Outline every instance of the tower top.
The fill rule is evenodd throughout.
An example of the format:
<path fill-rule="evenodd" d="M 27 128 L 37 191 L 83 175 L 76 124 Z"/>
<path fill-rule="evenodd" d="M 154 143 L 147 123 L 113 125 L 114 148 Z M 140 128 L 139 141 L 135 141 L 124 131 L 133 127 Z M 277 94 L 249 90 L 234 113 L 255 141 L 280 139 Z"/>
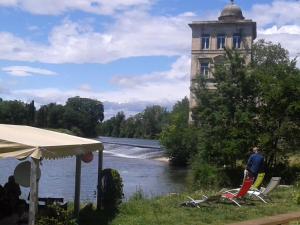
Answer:
<path fill-rule="evenodd" d="M 223 9 L 219 18 L 220 21 L 237 20 L 243 20 L 245 19 L 242 12 L 241 8 L 236 4 L 235 4 L 234 0 L 230 0 L 231 3 L 230 3 L 224 7 L 226 8 Z"/>

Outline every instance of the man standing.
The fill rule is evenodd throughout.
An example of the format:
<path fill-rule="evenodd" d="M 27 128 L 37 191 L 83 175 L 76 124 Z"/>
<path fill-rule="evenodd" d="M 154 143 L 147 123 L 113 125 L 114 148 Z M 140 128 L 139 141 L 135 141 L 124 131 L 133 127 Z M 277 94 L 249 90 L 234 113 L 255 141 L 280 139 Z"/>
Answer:
<path fill-rule="evenodd" d="M 247 164 L 246 171 L 247 171 L 249 176 L 254 178 L 255 180 L 258 174 L 258 173 L 262 172 L 264 168 L 264 157 L 260 154 L 258 146 L 253 148 L 253 153 L 249 158 Z"/>

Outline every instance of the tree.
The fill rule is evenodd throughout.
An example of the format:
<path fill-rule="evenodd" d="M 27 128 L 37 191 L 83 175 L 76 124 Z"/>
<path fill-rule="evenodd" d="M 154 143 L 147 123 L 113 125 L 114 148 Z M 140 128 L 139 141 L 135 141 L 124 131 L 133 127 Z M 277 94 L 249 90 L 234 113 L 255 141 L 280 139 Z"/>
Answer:
<path fill-rule="evenodd" d="M 37 110 L 36 117 L 36 125 L 39 127 L 48 127 L 48 106 L 46 105 L 43 106 L 42 105 L 38 111 Z"/>
<path fill-rule="evenodd" d="M 157 138 L 160 133 L 161 132 L 163 127 L 166 125 L 167 121 L 168 114 L 166 108 L 162 107 L 158 105 L 153 105 L 155 106 L 148 106 L 143 112 L 143 116 L 142 114 L 143 119 L 144 131 L 144 137 L 148 138 L 153 139 Z"/>
<path fill-rule="evenodd" d="M 28 111 L 26 107 L 26 104 L 20 101 L 19 101 L 13 100 L 15 101 L 4 101 L 0 102 L 0 121 L 1 123 L 10 124 L 24 125 L 27 124 L 28 120 Z"/>
<path fill-rule="evenodd" d="M 125 116 L 124 112 L 118 112 L 116 116 L 112 118 L 113 130 L 112 128 L 111 136 L 116 137 L 120 137 L 122 124 L 123 124 L 125 120 Z"/>
<path fill-rule="evenodd" d="M 124 112 L 118 112 L 116 115 L 102 123 L 98 129 L 100 135 L 117 137 L 138 138 L 156 139 L 159 135 L 163 128 L 167 124 L 168 118 L 168 114 L 167 110 L 163 107 L 156 105 L 152 106 L 149 106 L 142 112 L 130 117 L 126 119 Z"/>
<path fill-rule="evenodd" d="M 49 128 L 55 128 L 55 129 L 59 128 L 63 128 L 64 126 L 64 114 L 65 110 L 64 106 L 55 104 L 56 103 L 51 103 L 47 105 L 47 124 Z"/>
<path fill-rule="evenodd" d="M 226 50 L 226 54 L 227 62 L 223 65 L 217 66 L 214 76 L 215 90 L 211 90 L 207 88 L 207 80 L 199 79 L 198 83 L 193 90 L 197 98 L 197 106 L 193 111 L 192 116 L 195 122 L 195 126 L 199 129 L 199 139 L 198 150 L 200 155 L 206 162 L 215 164 L 220 166 L 227 165 L 234 167 L 237 159 L 243 159 L 250 147 L 256 144 L 256 133 L 254 121 L 257 110 L 256 106 L 257 92 L 257 81 L 245 64 L 244 58 L 236 52 Z"/>
<path fill-rule="evenodd" d="M 103 105 L 100 101 L 86 98 L 74 97 L 68 99 L 65 106 L 64 117 L 64 127 L 71 130 L 75 128 L 79 128 L 84 136 L 91 137 L 96 136 L 96 128 L 97 124 L 104 120 L 104 110 Z"/>
<path fill-rule="evenodd" d="M 288 153 L 294 151 L 299 151 L 300 125 L 299 121 L 300 109 L 300 72 L 298 68 L 296 68 L 296 60 L 290 60 L 288 51 L 282 48 L 279 44 L 275 44 L 261 40 L 254 45 L 254 53 L 253 70 L 259 82 L 258 115 L 256 120 L 259 134 L 259 143 L 266 155 L 266 163 L 268 168 L 275 166 L 276 164 L 284 162 Z"/>
<path fill-rule="evenodd" d="M 282 65 L 290 63 L 289 54 L 287 50 L 283 48 L 280 44 L 273 44 L 272 42 L 268 42 L 263 39 L 260 39 L 253 45 L 252 50 L 252 67 L 254 68 L 258 67 L 262 68 L 266 66 L 268 67 L 272 67 L 274 65 Z"/>
<path fill-rule="evenodd" d="M 161 144 L 165 147 L 167 156 L 168 156 L 172 164 L 176 165 L 181 166 L 187 165 L 191 157 L 197 152 L 198 136 L 197 130 L 193 127 L 189 127 L 188 123 L 189 113 L 189 101 L 187 97 L 185 98 L 175 104 L 169 116 L 169 125 L 164 128 L 160 135 L 160 140 Z"/>
<path fill-rule="evenodd" d="M 198 150 L 202 158 L 206 161 L 216 164 L 220 166 L 224 164 L 234 167 L 236 161 L 244 159 L 247 152 L 250 147 L 256 145 L 260 146 L 264 153 L 266 158 L 266 164 L 268 168 L 274 167 L 279 163 L 284 163 L 289 152 L 295 151 L 299 151 L 300 123 L 299 125 L 300 103 L 300 73 L 295 61 L 289 59 L 288 52 L 278 44 L 274 44 L 260 40 L 254 45 L 253 52 L 253 60 L 250 66 L 246 66 L 241 56 L 236 52 L 227 51 L 227 62 L 223 65 L 218 66 L 214 75 L 215 90 L 208 90 L 206 87 L 206 81 L 200 79 L 194 90 L 197 97 L 198 106 L 193 112 L 193 117 L 195 122 L 195 126 L 199 129 L 199 139 Z"/>
<path fill-rule="evenodd" d="M 33 126 L 35 123 L 35 115 L 36 111 L 34 103 L 34 101 L 32 101 L 28 104 L 26 104 L 26 106 L 28 113 L 27 120 L 27 124 Z"/>

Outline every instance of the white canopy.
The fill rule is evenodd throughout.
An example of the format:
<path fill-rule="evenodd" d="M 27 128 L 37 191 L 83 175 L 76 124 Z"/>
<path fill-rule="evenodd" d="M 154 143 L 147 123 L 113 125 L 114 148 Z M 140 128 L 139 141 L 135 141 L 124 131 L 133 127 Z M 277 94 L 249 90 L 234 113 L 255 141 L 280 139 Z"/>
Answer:
<path fill-rule="evenodd" d="M 101 142 L 94 140 L 83 138 L 78 137 L 66 134 L 33 127 L 28 126 L 14 125 L 0 124 L 0 158 L 5 158 L 12 157 L 20 159 L 25 158 L 29 156 L 36 159 L 44 158 L 48 159 L 52 159 L 78 155 L 98 150 L 101 151 L 103 150 L 103 146 Z"/>

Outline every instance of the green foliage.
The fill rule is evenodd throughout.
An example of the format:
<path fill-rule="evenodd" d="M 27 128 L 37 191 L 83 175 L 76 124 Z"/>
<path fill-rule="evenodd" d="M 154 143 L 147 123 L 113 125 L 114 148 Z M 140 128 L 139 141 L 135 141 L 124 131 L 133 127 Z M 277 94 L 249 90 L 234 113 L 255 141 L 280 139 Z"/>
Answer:
<path fill-rule="evenodd" d="M 92 203 L 89 203 L 81 209 L 79 213 L 78 224 L 81 225 L 108 225 L 113 218 L 113 216 L 109 214 L 102 210 L 98 210 L 94 207 Z"/>
<path fill-rule="evenodd" d="M 279 45 L 274 44 L 261 40 L 254 44 L 252 65 L 246 65 L 244 59 L 238 52 L 226 50 L 226 59 L 224 64 L 215 65 L 214 80 L 206 80 L 200 77 L 195 81 L 192 90 L 197 100 L 197 106 L 192 110 L 193 125 L 190 129 L 194 129 L 196 152 L 192 157 L 191 183 L 198 187 L 202 185 L 217 185 L 214 181 L 219 174 L 219 178 L 226 177 L 232 182 L 230 175 L 226 176 L 228 171 L 235 170 L 237 162 L 245 161 L 250 148 L 257 145 L 262 149 L 265 156 L 268 173 L 283 177 L 282 182 L 289 184 L 295 180 L 294 174 L 299 169 L 289 167 L 287 163 L 288 153 L 299 152 L 300 128 L 299 118 L 300 112 L 300 72 L 294 60 L 289 59 L 288 52 Z M 184 139 L 184 135 L 177 135 L 184 129 L 176 127 L 174 122 L 168 129 L 166 134 L 173 134 L 169 137 L 163 133 L 168 141 L 173 137 Z M 184 149 L 184 145 L 179 149 L 175 149 L 176 153 Z M 214 91 L 207 87 L 213 83 Z M 211 168 L 211 164 L 217 167 L 215 169 Z M 205 176 L 209 180 L 205 183 Z M 220 179 L 221 183 L 225 181 Z"/>
<path fill-rule="evenodd" d="M 29 105 L 20 101 L 5 101 L 1 100 L 0 103 L 0 123 L 8 124 L 31 125 L 34 121 L 34 113 L 35 109 L 33 100 Z"/>
<path fill-rule="evenodd" d="M 40 214 L 36 222 L 36 225 L 77 225 L 76 221 L 72 218 L 72 212 L 65 210 L 60 207 L 55 205 L 50 205 L 52 206 L 48 206 L 45 212 L 41 215 Z"/>
<path fill-rule="evenodd" d="M 165 147 L 166 151 L 165 151 L 167 156 L 169 157 L 170 161 L 173 165 L 182 166 L 183 166 L 187 165 L 191 157 L 192 156 L 197 152 L 198 138 L 198 134 L 196 129 L 192 127 L 188 127 L 179 129 L 176 125 L 171 125 L 166 128 L 165 128 L 161 134 L 160 140 L 161 144 Z"/>
<path fill-rule="evenodd" d="M 295 165 L 293 166 L 292 166 L 287 163 L 282 162 L 277 164 L 276 165 L 276 166 L 269 168 L 266 174 L 266 178 L 264 179 L 269 179 L 274 176 L 280 176 L 281 178 L 281 184 L 288 184 L 286 185 L 294 184 L 299 178 L 295 175 L 300 174 L 300 167 Z"/>
<path fill-rule="evenodd" d="M 165 108 L 157 105 L 152 106 L 148 106 L 144 111 L 126 119 L 123 112 L 119 112 L 113 117 L 99 125 L 97 129 L 99 135 L 106 136 L 119 137 L 136 138 L 157 139 L 164 126 L 166 126 L 168 119 L 168 113 Z"/>
<path fill-rule="evenodd" d="M 123 182 L 121 177 L 117 170 L 111 169 L 104 169 L 102 173 L 102 182 L 101 186 L 103 195 L 101 201 L 102 201 L 102 205 L 105 211 L 107 211 L 113 214 L 117 211 L 119 205 L 122 201 L 123 196 Z"/>
<path fill-rule="evenodd" d="M 212 91 L 208 89 L 206 80 L 199 79 L 193 91 L 197 98 L 197 106 L 193 110 L 192 115 L 195 125 L 199 131 L 199 144 L 198 149 L 202 159 L 208 163 L 213 163 L 219 166 L 227 165 L 234 167 L 237 159 L 243 159 L 249 148 L 256 143 L 256 132 L 254 123 L 256 115 L 256 103 L 257 95 L 256 80 L 248 70 L 242 57 L 236 52 L 227 51 L 227 62 L 223 65 L 218 66 L 214 75 L 214 82 L 217 89 Z"/>
<path fill-rule="evenodd" d="M 288 152 L 299 151 L 300 123 L 299 117 L 300 111 L 300 72 L 295 65 L 295 61 L 289 59 L 288 52 L 279 45 L 274 44 L 261 40 L 254 45 L 253 52 L 253 60 L 251 65 L 246 66 L 243 58 L 236 52 L 230 51 L 226 51 L 226 57 L 227 61 L 222 65 L 218 65 L 214 74 L 215 91 L 207 89 L 208 81 L 200 78 L 192 91 L 193 91 L 197 98 L 197 106 L 193 111 L 193 117 L 195 124 L 199 131 L 199 142 L 198 149 L 199 153 L 204 160 L 209 163 L 213 163 L 219 166 L 227 165 L 234 169 L 237 160 L 245 161 L 248 150 L 255 145 L 260 146 L 265 155 L 267 168 L 271 169 L 280 163 L 286 163 Z"/>
<path fill-rule="evenodd" d="M 280 44 L 273 44 L 272 42 L 268 42 L 262 39 L 261 39 L 254 43 L 254 44 L 252 48 L 252 67 L 262 67 L 266 66 L 269 67 L 275 65 L 282 65 L 287 64 L 290 62 L 289 58 L 289 54 L 287 50 L 283 48 Z"/>
<path fill-rule="evenodd" d="M 129 201 L 136 201 L 141 200 L 146 198 L 146 197 L 142 189 L 140 188 L 139 187 L 135 193 L 132 193 L 134 194 L 130 197 Z"/>
<path fill-rule="evenodd" d="M 205 162 L 196 162 L 198 163 L 193 163 L 192 168 L 189 175 L 188 182 L 190 187 L 194 190 L 200 190 L 219 187 L 221 180 L 219 180 L 224 178 L 220 176 L 217 166 L 211 165 Z"/>
<path fill-rule="evenodd" d="M 286 163 L 287 153 L 299 151 L 300 133 L 300 121 L 299 117 L 300 111 L 300 72 L 296 65 L 295 60 L 290 60 L 289 57 L 288 52 L 278 44 L 277 45 L 260 41 L 255 46 L 261 51 L 255 54 L 258 55 L 257 60 L 253 62 L 257 65 L 253 69 L 258 81 L 258 103 L 258 111 L 256 123 L 259 135 L 258 138 L 259 144 L 265 152 L 267 166 L 270 168 L 279 163 Z"/>
<path fill-rule="evenodd" d="M 96 128 L 97 124 L 101 122 L 104 118 L 104 113 L 103 115 L 104 110 L 103 105 L 100 101 L 95 100 L 86 98 L 75 97 L 73 98 L 69 98 L 65 106 L 64 117 L 64 124 L 65 128 L 70 129 L 73 127 L 76 127 L 80 129 L 84 136 L 92 137 L 96 136 Z"/>
<path fill-rule="evenodd" d="M 85 98 L 75 97 L 73 98 L 69 98 L 65 106 L 54 103 L 49 103 L 51 104 L 41 106 L 37 111 L 35 108 L 33 100 L 28 104 L 18 101 L 3 101 L 1 98 L 0 105 L 0 123 L 9 124 L 27 125 L 41 127 L 41 128 L 66 129 L 73 131 L 76 135 L 81 136 L 93 137 L 96 136 L 96 127 L 104 118 L 104 109 L 102 103 L 96 100 Z"/>
<path fill-rule="evenodd" d="M 189 114 L 189 102 L 186 97 L 175 104 L 169 116 L 169 125 L 161 132 L 160 137 L 160 143 L 164 146 L 166 150 L 166 154 L 174 165 L 187 165 L 191 157 L 197 152 L 198 136 L 197 130 L 194 126 L 189 126 L 188 122 Z"/>
<path fill-rule="evenodd" d="M 299 191 L 296 195 L 295 199 L 297 204 L 300 205 L 300 195 Z"/>

